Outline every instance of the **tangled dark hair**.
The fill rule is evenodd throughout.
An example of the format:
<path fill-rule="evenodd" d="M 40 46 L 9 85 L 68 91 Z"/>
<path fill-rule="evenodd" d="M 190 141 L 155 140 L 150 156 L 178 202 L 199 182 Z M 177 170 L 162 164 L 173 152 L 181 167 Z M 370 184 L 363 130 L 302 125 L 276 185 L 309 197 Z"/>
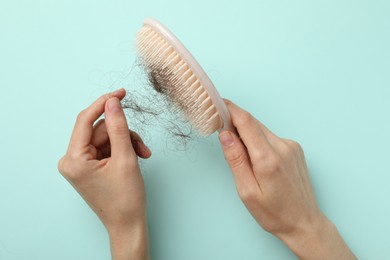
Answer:
<path fill-rule="evenodd" d="M 199 139 L 199 136 L 186 118 L 184 113 L 185 109 L 182 104 L 174 100 L 170 91 L 169 84 L 161 75 L 161 71 L 152 71 L 147 68 L 137 59 L 133 67 L 127 75 L 120 82 L 125 82 L 127 93 L 126 97 L 122 101 L 122 106 L 128 118 L 129 127 L 140 134 L 144 138 L 149 138 L 152 130 L 162 130 L 169 142 L 167 146 L 176 150 L 181 150 L 188 149 L 192 139 Z"/>

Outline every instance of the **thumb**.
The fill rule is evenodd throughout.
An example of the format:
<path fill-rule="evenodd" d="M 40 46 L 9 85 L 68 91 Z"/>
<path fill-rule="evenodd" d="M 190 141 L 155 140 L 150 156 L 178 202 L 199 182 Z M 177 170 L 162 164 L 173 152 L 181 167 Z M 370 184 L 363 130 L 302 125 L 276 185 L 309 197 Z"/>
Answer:
<path fill-rule="evenodd" d="M 222 147 L 225 159 L 230 167 L 234 176 L 238 192 L 250 189 L 255 189 L 254 185 L 258 186 L 254 175 L 246 148 L 240 139 L 233 133 L 227 130 L 220 132 L 219 137 L 220 142 Z"/>
<path fill-rule="evenodd" d="M 243 168 L 248 168 L 246 167 L 250 165 L 249 164 L 246 148 L 245 147 L 236 135 L 229 131 L 223 131 L 219 134 L 219 138 L 224 154 L 226 160 L 232 170 L 240 170 Z"/>
<path fill-rule="evenodd" d="M 115 97 L 108 99 L 105 105 L 105 120 L 108 134 L 111 146 L 111 157 L 113 158 L 135 156 L 135 153 L 132 144 L 126 119 L 122 108 L 119 99 Z"/>

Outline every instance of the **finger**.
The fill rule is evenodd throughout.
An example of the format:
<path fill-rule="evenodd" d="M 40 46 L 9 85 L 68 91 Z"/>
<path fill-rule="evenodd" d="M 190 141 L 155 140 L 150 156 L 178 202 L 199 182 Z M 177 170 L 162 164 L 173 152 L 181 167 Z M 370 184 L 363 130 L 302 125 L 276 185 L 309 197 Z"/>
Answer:
<path fill-rule="evenodd" d="M 110 156 L 111 150 L 109 138 L 106 127 L 105 120 L 101 118 L 94 126 L 94 132 L 92 137 L 91 144 L 98 149 L 101 153 L 101 158 L 106 158 Z M 129 135 L 131 139 L 133 147 L 135 151 L 138 156 L 144 159 L 151 157 L 151 152 L 149 148 L 145 145 L 141 137 L 135 132 L 129 129 Z"/>
<path fill-rule="evenodd" d="M 244 145 L 238 137 L 233 133 L 229 131 L 222 131 L 219 135 L 219 139 L 223 150 L 224 156 L 226 160 L 232 171 L 235 180 L 236 186 L 241 198 L 244 200 L 248 195 L 256 194 L 261 191 L 259 182 L 257 182 L 253 172 L 250 160 L 249 160 L 247 151 Z"/>
<path fill-rule="evenodd" d="M 127 158 L 132 157 L 136 158 L 136 155 L 132 145 L 126 118 L 118 98 L 114 97 L 108 100 L 105 105 L 105 122 L 107 129 L 107 131 L 111 145 L 111 157 L 114 159 Z"/>
<path fill-rule="evenodd" d="M 97 148 L 102 146 L 108 142 L 109 140 L 106 126 L 105 121 L 105 119 L 100 119 L 93 127 L 93 133 L 90 144 Z"/>
<path fill-rule="evenodd" d="M 142 158 L 145 159 L 149 158 L 151 156 L 151 152 L 149 148 L 145 145 L 141 137 L 135 132 L 130 130 L 131 142 L 132 140 L 133 147 L 137 155 Z"/>
<path fill-rule="evenodd" d="M 242 109 L 229 100 L 224 100 L 230 113 L 233 125 L 236 127 L 237 131 L 248 150 L 249 155 L 252 161 L 257 160 L 261 158 L 272 148 L 267 138 L 258 121 L 248 112 Z"/>
<path fill-rule="evenodd" d="M 111 146 L 109 142 L 108 142 L 97 149 L 98 153 L 98 158 L 96 159 L 100 160 L 111 157 Z"/>
<path fill-rule="evenodd" d="M 259 125 L 264 134 L 269 141 L 276 141 L 276 140 L 280 141 L 281 138 L 279 137 L 271 131 L 261 122 L 257 120 L 256 120 L 258 125 Z M 226 105 L 231 104 L 237 106 L 235 107 L 239 107 L 231 101 L 227 99 L 224 99 L 224 101 Z M 242 110 L 244 109 L 239 108 Z"/>
<path fill-rule="evenodd" d="M 143 143 L 142 144 L 139 140 L 135 140 L 132 136 L 131 131 L 129 131 L 129 133 L 134 150 L 137 155 L 138 156 L 144 159 L 146 159 L 150 157 L 151 156 L 151 152 L 147 146 Z M 98 153 L 97 158 L 99 160 L 111 157 L 111 146 L 109 140 L 108 142 L 99 147 L 97 150 Z"/>
<path fill-rule="evenodd" d="M 126 93 L 124 89 L 120 89 L 115 92 L 103 95 L 87 108 L 82 111 L 78 116 L 75 124 L 69 146 L 70 150 L 76 149 L 80 149 L 90 144 L 91 139 L 93 134 L 93 123 L 101 116 L 104 111 L 104 107 L 107 100 L 112 97 L 116 97 L 122 100 Z"/>

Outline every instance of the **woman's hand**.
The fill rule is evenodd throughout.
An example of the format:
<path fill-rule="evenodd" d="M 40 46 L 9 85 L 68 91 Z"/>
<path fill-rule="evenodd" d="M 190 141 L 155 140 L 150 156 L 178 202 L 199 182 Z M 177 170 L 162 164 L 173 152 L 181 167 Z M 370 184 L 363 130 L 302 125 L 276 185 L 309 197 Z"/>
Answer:
<path fill-rule="evenodd" d="M 61 173 L 74 187 L 99 217 L 109 232 L 113 259 L 148 259 L 146 212 L 146 198 L 144 185 L 141 173 L 139 168 L 137 155 L 143 158 L 149 158 L 151 153 L 137 134 L 128 129 L 127 121 L 119 101 L 125 96 L 125 90 L 121 89 L 113 93 L 107 94 L 101 97 L 90 106 L 79 114 L 76 122 L 67 152 L 58 163 L 58 168 Z M 101 120 L 94 124 L 104 111 L 105 120 Z"/>
<path fill-rule="evenodd" d="M 334 225 L 325 217 L 318 207 L 311 183 L 302 148 L 297 142 L 277 137 L 251 115 L 230 101 L 225 101 L 231 115 L 232 121 L 240 137 L 228 131 L 222 131 L 219 135 L 225 157 L 233 173 L 238 193 L 248 210 L 260 225 L 266 230 L 279 238 L 301 259 L 356 259 L 342 239 Z"/>

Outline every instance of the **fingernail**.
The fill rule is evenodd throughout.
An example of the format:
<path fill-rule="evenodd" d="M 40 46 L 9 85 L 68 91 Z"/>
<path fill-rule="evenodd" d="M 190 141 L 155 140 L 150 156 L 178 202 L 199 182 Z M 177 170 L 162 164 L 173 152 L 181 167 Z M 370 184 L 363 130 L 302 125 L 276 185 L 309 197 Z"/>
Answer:
<path fill-rule="evenodd" d="M 226 131 L 222 132 L 219 136 L 219 139 L 222 145 L 222 146 L 227 147 L 232 146 L 234 142 L 233 135 L 232 133 L 228 131 Z"/>
<path fill-rule="evenodd" d="M 121 106 L 119 100 L 116 98 L 112 98 L 107 101 L 107 107 L 109 111 L 109 112 L 114 113 L 121 111 Z"/>

